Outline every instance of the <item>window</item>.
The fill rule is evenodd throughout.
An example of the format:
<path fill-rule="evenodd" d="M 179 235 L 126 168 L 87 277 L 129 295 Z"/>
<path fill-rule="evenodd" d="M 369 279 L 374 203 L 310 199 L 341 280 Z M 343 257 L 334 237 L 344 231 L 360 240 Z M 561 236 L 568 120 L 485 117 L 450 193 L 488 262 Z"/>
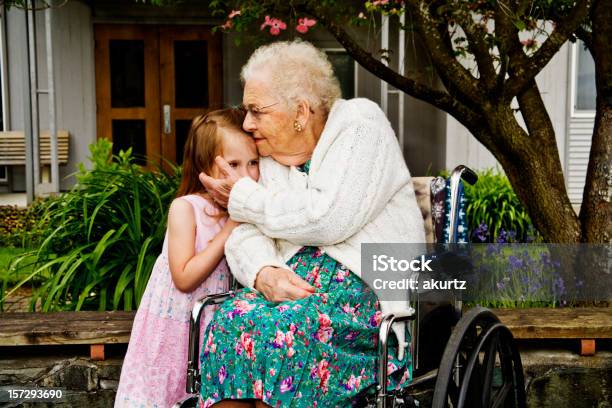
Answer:
<path fill-rule="evenodd" d="M 334 69 L 334 71 L 340 83 L 343 99 L 350 99 L 356 97 L 356 64 L 352 57 L 343 49 L 324 49 Z"/>
<path fill-rule="evenodd" d="M 595 63 L 592 57 L 582 41 L 577 41 L 573 46 L 572 81 L 573 79 L 572 94 L 572 105 L 573 113 L 590 113 L 594 114 L 596 107 Z"/>

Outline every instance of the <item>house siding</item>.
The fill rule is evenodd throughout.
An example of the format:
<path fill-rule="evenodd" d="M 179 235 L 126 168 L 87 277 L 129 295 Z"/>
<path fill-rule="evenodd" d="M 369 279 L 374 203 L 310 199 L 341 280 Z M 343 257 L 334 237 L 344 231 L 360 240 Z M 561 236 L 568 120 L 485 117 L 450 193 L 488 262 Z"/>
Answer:
<path fill-rule="evenodd" d="M 87 161 L 89 144 L 95 140 L 95 107 L 94 46 L 91 10 L 85 3 L 72 1 L 54 11 L 52 32 L 53 38 L 57 125 L 57 129 L 67 130 L 70 134 L 70 152 L 68 164 L 60 166 L 60 188 L 64 190 L 69 189 L 74 183 L 73 177 L 69 177 L 76 169 L 77 163 Z M 7 15 L 7 26 L 9 95 L 11 130 L 23 130 L 24 118 L 23 93 L 24 75 L 28 75 L 22 56 L 22 49 L 27 47 L 25 35 L 25 18 L 23 10 L 11 8 Z M 39 89 L 47 88 L 47 77 L 44 14 L 39 12 L 36 16 L 37 52 Z M 41 130 L 49 129 L 48 96 L 42 93 L 39 97 L 39 121 Z M 25 168 L 21 166 L 12 166 L 12 191 L 25 191 Z"/>

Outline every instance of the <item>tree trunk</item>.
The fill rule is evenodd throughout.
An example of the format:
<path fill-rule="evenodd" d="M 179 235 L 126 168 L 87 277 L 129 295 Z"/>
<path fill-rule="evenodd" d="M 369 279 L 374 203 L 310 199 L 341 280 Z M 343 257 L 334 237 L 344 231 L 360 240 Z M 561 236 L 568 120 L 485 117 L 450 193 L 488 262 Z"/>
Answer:
<path fill-rule="evenodd" d="M 567 243 L 575 243 L 580 241 L 580 225 L 566 193 L 556 144 L 538 142 L 537 135 L 525 132 L 520 126 L 510 106 L 502 106 L 485 115 L 491 132 L 495 137 L 495 146 L 485 146 L 491 151 L 502 166 L 516 194 L 525 207 L 533 223 L 546 242 Z M 521 111 L 524 116 L 531 116 L 527 121 L 537 121 L 538 115 L 540 121 L 549 120 L 545 108 Z"/>
<path fill-rule="evenodd" d="M 595 69 L 597 94 L 595 123 L 580 216 L 582 227 L 582 241 L 594 243 L 612 243 L 612 204 L 611 200 L 612 190 L 612 53 L 609 46 L 612 41 L 612 2 L 608 0 L 600 0 L 595 3 L 592 13 L 592 39 L 589 46 L 595 62 Z"/>

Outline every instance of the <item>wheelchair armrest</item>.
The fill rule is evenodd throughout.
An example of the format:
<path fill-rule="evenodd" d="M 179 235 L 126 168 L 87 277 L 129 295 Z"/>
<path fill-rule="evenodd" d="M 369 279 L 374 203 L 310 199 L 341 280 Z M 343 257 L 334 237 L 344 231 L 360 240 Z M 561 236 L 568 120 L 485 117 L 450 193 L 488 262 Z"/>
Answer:
<path fill-rule="evenodd" d="M 230 291 L 222 293 L 210 295 L 204 297 L 196 301 L 192 309 L 192 313 L 191 317 L 194 321 L 198 321 L 205 306 L 216 305 L 224 302 L 228 298 L 234 295 L 235 291 L 231 290 Z"/>
<path fill-rule="evenodd" d="M 215 294 L 206 296 L 196 301 L 192 309 L 189 326 L 189 342 L 187 370 L 186 392 L 192 394 L 198 392 L 199 384 L 199 362 L 200 322 L 201 316 L 206 306 L 217 305 L 224 302 L 225 300 L 234 295 L 234 291 L 230 291 L 223 293 Z"/>

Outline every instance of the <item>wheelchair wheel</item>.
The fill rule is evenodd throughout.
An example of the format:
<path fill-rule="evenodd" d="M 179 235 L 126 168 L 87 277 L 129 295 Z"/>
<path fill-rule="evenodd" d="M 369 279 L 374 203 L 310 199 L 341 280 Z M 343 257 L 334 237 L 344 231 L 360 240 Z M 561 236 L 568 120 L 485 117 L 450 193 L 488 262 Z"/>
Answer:
<path fill-rule="evenodd" d="M 485 308 L 477 307 L 465 314 L 454 329 L 442 357 L 435 386 L 432 408 L 454 408 L 486 408 L 490 407 L 521 408 L 526 406 L 524 378 L 521 360 L 511 333 L 492 312 Z"/>

